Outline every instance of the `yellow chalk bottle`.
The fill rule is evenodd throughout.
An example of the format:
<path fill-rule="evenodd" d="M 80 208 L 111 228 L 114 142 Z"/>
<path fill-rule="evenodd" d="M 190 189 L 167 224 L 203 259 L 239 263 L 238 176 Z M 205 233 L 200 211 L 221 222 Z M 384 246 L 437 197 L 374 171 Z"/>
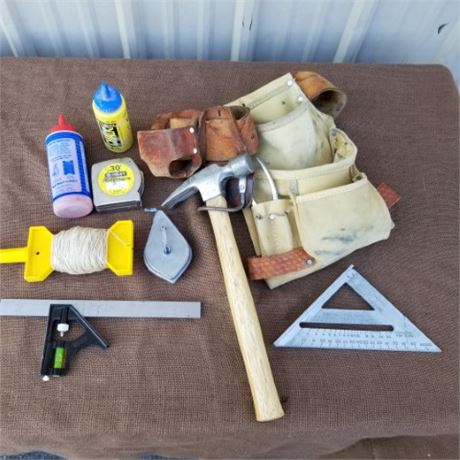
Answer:
<path fill-rule="evenodd" d="M 103 81 L 99 88 L 94 92 L 92 106 L 103 141 L 107 149 L 113 152 L 121 153 L 125 152 L 131 148 L 133 144 L 133 136 L 131 126 L 129 121 L 126 103 L 124 98 L 117 88 L 109 86 Z"/>

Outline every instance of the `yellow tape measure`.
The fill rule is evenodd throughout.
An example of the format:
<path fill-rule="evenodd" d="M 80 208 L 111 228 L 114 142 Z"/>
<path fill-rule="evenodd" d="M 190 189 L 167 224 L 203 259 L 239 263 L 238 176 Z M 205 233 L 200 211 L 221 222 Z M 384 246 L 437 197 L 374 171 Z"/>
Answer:
<path fill-rule="evenodd" d="M 128 194 L 134 186 L 135 176 L 133 169 L 129 166 L 119 161 L 117 161 L 109 164 L 100 170 L 98 177 L 98 184 L 100 189 L 106 194 L 112 196 L 122 196 Z"/>
<path fill-rule="evenodd" d="M 105 212 L 118 210 L 135 209 L 142 207 L 141 197 L 143 190 L 143 175 L 132 159 L 127 157 L 122 159 L 110 160 L 94 164 L 91 171 L 94 202 L 95 207 L 98 212 Z"/>

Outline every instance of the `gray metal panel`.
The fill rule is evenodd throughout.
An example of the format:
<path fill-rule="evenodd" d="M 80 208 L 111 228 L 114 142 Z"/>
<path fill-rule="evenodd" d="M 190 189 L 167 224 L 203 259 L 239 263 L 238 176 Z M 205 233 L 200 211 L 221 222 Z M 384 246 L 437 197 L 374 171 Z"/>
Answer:
<path fill-rule="evenodd" d="M 69 0 L 64 2 L 56 0 L 0 0 L 0 51 L 1 55 L 32 56 L 71 56 L 184 59 L 281 60 L 313 62 L 416 63 L 436 63 L 448 65 L 459 83 L 460 78 L 458 38 L 460 34 L 460 3 L 456 0 L 174 0 Z"/>

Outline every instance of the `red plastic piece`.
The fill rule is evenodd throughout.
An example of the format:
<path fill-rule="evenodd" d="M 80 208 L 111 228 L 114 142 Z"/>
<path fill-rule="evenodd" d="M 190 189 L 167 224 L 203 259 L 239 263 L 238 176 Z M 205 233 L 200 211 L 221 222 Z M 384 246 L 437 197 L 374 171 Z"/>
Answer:
<path fill-rule="evenodd" d="M 73 125 L 67 123 L 63 114 L 60 114 L 58 118 L 58 124 L 57 124 L 48 132 L 51 133 L 59 131 L 70 131 L 77 132 Z"/>

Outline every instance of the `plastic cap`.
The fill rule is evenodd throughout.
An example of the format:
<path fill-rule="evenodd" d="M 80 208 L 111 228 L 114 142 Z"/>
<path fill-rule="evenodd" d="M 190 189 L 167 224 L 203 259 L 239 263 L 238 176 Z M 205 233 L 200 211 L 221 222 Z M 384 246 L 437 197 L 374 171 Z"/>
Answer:
<path fill-rule="evenodd" d="M 72 131 L 77 132 L 73 125 L 67 123 L 65 119 L 64 115 L 60 114 L 58 118 L 58 124 L 52 127 L 52 129 L 48 132 L 51 133 L 59 131 Z"/>
<path fill-rule="evenodd" d="M 119 109 L 122 103 L 122 98 L 120 93 L 117 88 L 109 86 L 104 82 L 102 82 L 99 88 L 94 92 L 93 96 L 93 100 L 98 109 L 104 112 L 113 112 Z"/>

